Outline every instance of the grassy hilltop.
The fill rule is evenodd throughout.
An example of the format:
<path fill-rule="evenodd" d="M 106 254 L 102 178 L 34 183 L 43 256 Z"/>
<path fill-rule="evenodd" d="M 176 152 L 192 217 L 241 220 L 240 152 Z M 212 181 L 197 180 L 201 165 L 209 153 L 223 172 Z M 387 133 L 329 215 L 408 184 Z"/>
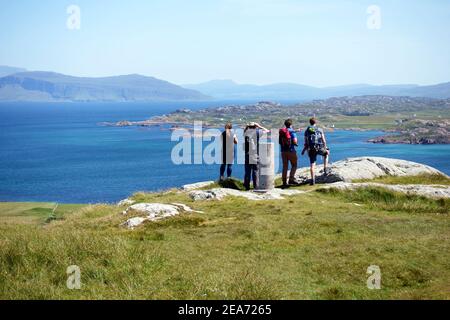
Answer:
<path fill-rule="evenodd" d="M 54 204 L 28 203 L 0 203 L 0 298 L 5 299 L 179 299 L 450 299 L 450 218 L 450 199 L 433 200 L 418 196 L 409 196 L 376 188 L 360 189 L 356 191 L 319 190 L 313 187 L 300 187 L 311 192 L 290 197 L 284 200 L 250 201 L 243 198 L 228 197 L 220 201 L 192 201 L 186 193 L 171 191 L 163 193 L 138 193 L 132 197 L 139 202 L 184 203 L 205 213 L 185 214 L 157 222 L 148 222 L 133 231 L 118 226 L 127 218 L 120 214 L 125 208 L 114 205 L 61 205 L 52 213 Z M 66 286 L 66 267 L 77 264 L 81 270 L 81 290 L 69 290 Z M 368 290 L 366 269 L 371 265 L 379 265 L 382 277 L 380 290 Z M 419 180 L 423 183 L 437 183 L 434 178 L 392 178 L 384 179 L 384 183 L 408 183 Z M 449 184 L 449 178 L 441 178 L 440 184 Z"/>

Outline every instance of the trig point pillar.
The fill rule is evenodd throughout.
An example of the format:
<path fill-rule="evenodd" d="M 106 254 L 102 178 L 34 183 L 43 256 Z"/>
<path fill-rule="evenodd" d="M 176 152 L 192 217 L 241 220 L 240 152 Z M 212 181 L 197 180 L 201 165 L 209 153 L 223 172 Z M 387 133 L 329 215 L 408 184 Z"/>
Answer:
<path fill-rule="evenodd" d="M 274 143 L 260 143 L 259 148 L 259 162 L 260 160 L 259 169 L 259 180 L 257 188 L 254 190 L 257 192 L 266 192 L 274 189 L 275 164 L 274 151 Z"/>

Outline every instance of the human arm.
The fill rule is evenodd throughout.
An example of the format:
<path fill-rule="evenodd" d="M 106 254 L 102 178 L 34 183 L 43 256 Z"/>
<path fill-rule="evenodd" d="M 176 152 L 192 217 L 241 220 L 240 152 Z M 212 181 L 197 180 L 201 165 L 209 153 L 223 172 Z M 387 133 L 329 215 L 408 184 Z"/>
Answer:
<path fill-rule="evenodd" d="M 292 129 L 291 133 L 290 131 L 292 142 L 293 145 L 298 146 L 298 142 L 297 135 L 294 129 Z"/>
<path fill-rule="evenodd" d="M 257 127 L 264 131 L 264 132 L 268 132 L 271 131 L 266 128 L 262 126 L 258 123 L 255 123 L 256 127 Z"/>
<path fill-rule="evenodd" d="M 307 138 L 306 133 L 305 131 L 304 143 L 304 147 L 301 153 L 303 156 L 304 154 L 307 150 L 308 149 Z"/>
<path fill-rule="evenodd" d="M 303 156 L 305 153 L 308 149 L 307 145 L 305 144 L 303 149 L 301 153 Z"/>

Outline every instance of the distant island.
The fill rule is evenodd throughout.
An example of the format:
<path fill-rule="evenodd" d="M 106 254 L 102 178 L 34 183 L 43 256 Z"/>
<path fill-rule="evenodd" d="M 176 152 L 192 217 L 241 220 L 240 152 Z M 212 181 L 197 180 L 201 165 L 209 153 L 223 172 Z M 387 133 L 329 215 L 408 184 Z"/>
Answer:
<path fill-rule="evenodd" d="M 34 101 L 45 102 L 49 101 L 74 102 L 80 102 L 103 101 L 107 102 L 138 101 L 196 101 L 209 99 L 211 98 L 197 91 L 180 87 L 172 83 L 154 78 L 135 74 L 119 76 L 96 78 L 76 77 L 50 72 L 20 72 L 7 75 L 0 78 L 0 101 Z M 3 75 L 8 70 L 3 68 Z M 9 69 L 9 72 L 17 71 L 14 69 Z"/>
<path fill-rule="evenodd" d="M 284 120 L 288 117 L 294 119 L 295 128 L 306 126 L 308 119 L 312 116 L 318 116 L 322 126 L 329 131 L 337 129 L 346 130 L 381 130 L 388 132 L 386 136 L 370 139 L 369 142 L 378 143 L 438 144 L 450 144 L 450 99 L 441 99 L 406 97 L 378 96 L 361 96 L 359 97 L 347 97 L 333 98 L 292 105 L 285 105 L 268 101 L 245 105 L 232 105 L 196 110 L 186 108 L 164 115 L 140 121 L 129 121 L 125 120 L 115 123 L 103 123 L 103 125 L 122 126 L 150 126 L 171 125 L 174 129 L 183 126 L 191 126 L 194 121 L 202 121 L 204 127 L 220 127 L 226 122 L 231 122 L 238 126 L 243 126 L 250 121 L 262 122 L 266 127 L 277 128 L 281 126 Z"/>

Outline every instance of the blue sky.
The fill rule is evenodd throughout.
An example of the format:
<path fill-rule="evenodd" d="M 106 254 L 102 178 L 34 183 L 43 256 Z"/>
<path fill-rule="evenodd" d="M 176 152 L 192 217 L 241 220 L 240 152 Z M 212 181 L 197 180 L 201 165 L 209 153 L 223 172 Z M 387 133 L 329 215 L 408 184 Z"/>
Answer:
<path fill-rule="evenodd" d="M 0 0 L 0 64 L 23 67 L 32 70 L 49 70 L 78 76 L 101 76 L 136 73 L 158 77 L 178 84 L 195 83 L 215 79 L 232 79 L 240 83 L 257 83 L 292 82 L 318 86 L 324 86 L 357 83 L 386 84 L 407 83 L 430 84 L 450 81 L 450 0 L 373 0 L 369 1 L 325 0 L 302 1 L 298 0 L 85 0 L 22 0 L 18 1 Z M 66 9 L 72 3 L 81 9 L 81 30 L 69 30 L 66 25 L 68 16 Z M 381 29 L 371 29 L 367 27 L 369 5 L 377 5 L 381 11 Z"/>

